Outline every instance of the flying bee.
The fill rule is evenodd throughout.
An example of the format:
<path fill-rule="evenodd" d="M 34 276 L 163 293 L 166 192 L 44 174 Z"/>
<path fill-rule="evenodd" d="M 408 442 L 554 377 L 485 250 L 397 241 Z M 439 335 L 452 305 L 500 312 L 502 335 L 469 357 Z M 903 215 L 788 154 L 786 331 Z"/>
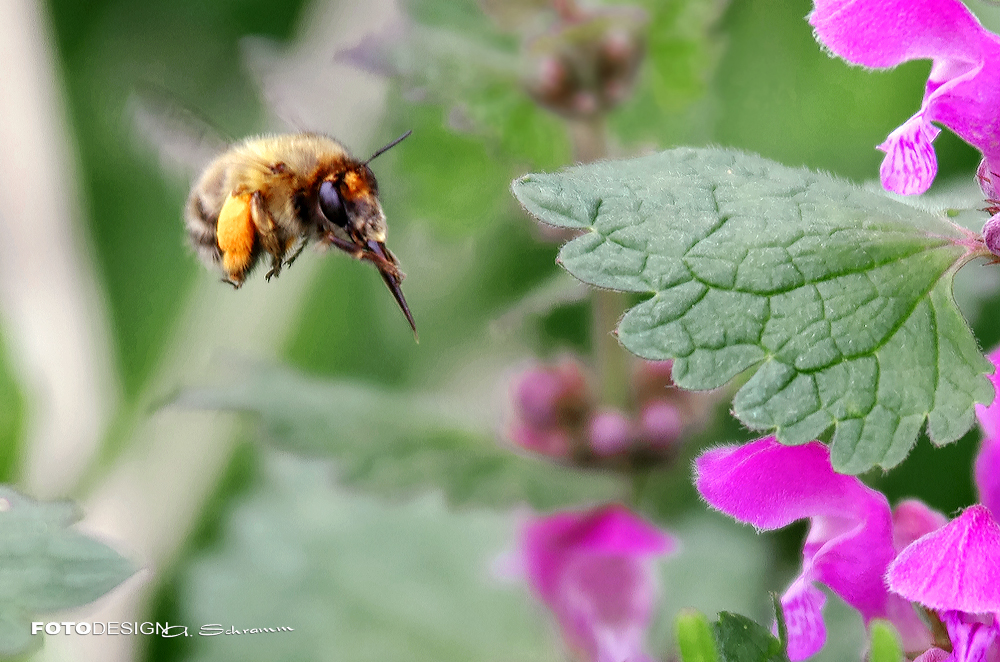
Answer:
<path fill-rule="evenodd" d="M 210 162 L 192 188 L 185 209 L 186 227 L 192 244 L 206 264 L 221 268 L 225 281 L 238 288 L 265 254 L 270 256 L 270 268 L 265 277 L 268 281 L 294 262 L 311 241 L 337 248 L 356 258 L 372 262 L 381 275 L 416 335 L 416 326 L 400 287 L 404 277 L 397 259 L 386 246 L 387 222 L 378 198 L 378 185 L 368 163 L 409 136 L 409 131 L 362 161 L 353 158 L 343 145 L 326 135 L 303 133 L 250 138 L 236 144 Z"/>

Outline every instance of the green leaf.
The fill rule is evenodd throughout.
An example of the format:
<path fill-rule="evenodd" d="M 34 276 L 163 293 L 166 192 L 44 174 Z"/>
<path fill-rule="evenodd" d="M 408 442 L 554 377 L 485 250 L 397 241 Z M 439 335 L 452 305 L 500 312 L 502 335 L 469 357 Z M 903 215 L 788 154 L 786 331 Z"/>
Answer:
<path fill-rule="evenodd" d="M 788 658 L 780 641 L 770 633 L 768 629 L 742 615 L 720 612 L 718 621 L 712 625 L 719 654 L 719 659 L 723 662 L 787 662 Z"/>
<path fill-rule="evenodd" d="M 539 167 L 565 162 L 570 151 L 567 137 L 559 120 L 533 104 L 521 87 L 522 67 L 519 40 L 516 35 L 504 33 L 491 21 L 474 0 L 422 0 L 406 3 L 407 18 L 402 27 L 395 26 L 373 36 L 339 56 L 355 65 L 400 81 L 406 99 L 392 104 L 409 123 L 414 99 L 441 106 L 449 130 L 458 133 L 475 134 L 486 139 L 487 156 L 505 166 L 525 160 Z M 439 168 L 452 176 L 461 171 L 449 160 Z M 448 150 L 435 150 L 447 158 Z M 440 111 L 435 121 L 442 123 Z M 465 220 L 474 223 L 478 217 Z"/>
<path fill-rule="evenodd" d="M 706 617 L 696 610 L 685 609 L 678 614 L 675 625 L 677 632 L 679 650 L 683 662 L 717 662 L 718 656 L 712 630 Z"/>
<path fill-rule="evenodd" d="M 88 603 L 108 592 L 136 572 L 134 566 L 112 549 L 69 528 L 80 516 L 71 503 L 40 503 L 23 496 L 6 486 L 0 486 L 0 656 L 14 655 L 41 643 L 41 636 L 31 636 L 31 621 L 37 614 L 75 607 Z"/>
<path fill-rule="evenodd" d="M 264 437 L 277 448 L 336 459 L 340 482 L 378 494 L 400 497 L 440 488 L 452 503 L 502 508 L 527 503 L 540 510 L 592 501 L 620 498 L 620 484 L 611 477 L 575 470 L 519 455 L 514 447 L 505 447 L 497 440 L 493 419 L 461 410 L 454 397 L 389 392 L 353 383 L 312 379 L 285 369 L 243 366 L 222 386 L 184 390 L 174 403 L 191 407 L 253 412 L 260 415 Z"/>
<path fill-rule="evenodd" d="M 228 516 L 219 543 L 191 563 L 180 578 L 181 622 L 192 624 L 222 623 L 228 628 L 292 627 L 295 631 L 234 636 L 196 636 L 186 641 L 193 649 L 184 659 L 221 661 L 324 660 L 438 662 L 492 662 L 500 659 L 526 662 L 558 659 L 559 643 L 548 620 L 540 616 L 523 582 L 502 582 L 490 576 L 498 555 L 513 548 L 514 521 L 510 515 L 466 509 L 454 513 L 435 496 L 396 505 L 345 493 L 330 485 L 328 463 L 275 455 L 266 462 L 267 479 Z"/>
<path fill-rule="evenodd" d="M 786 167 L 759 157 L 728 150 L 682 148 L 636 159 L 579 166 L 554 174 L 528 175 L 513 182 L 513 193 L 529 212 L 552 225 L 588 230 L 562 248 L 559 260 L 571 274 L 595 286 L 652 295 L 625 315 L 618 327 L 619 340 L 632 352 L 649 359 L 675 358 L 673 379 L 685 389 L 713 389 L 752 367 L 757 371 L 735 396 L 734 413 L 753 429 L 774 429 L 782 443 L 802 444 L 833 428 L 832 461 L 837 471 L 857 473 L 878 465 L 888 468 L 904 459 L 926 419 L 929 437 L 938 445 L 957 440 L 974 422 L 973 404 L 990 402 L 992 389 L 984 375 L 992 370 L 952 298 L 952 279 L 959 266 L 984 253 L 965 231 L 939 217 L 826 175 Z"/>
<path fill-rule="evenodd" d="M 19 460 L 22 455 L 21 446 L 23 433 L 26 426 L 27 408 L 24 395 L 8 358 L 8 351 L 2 328 L 0 330 L 0 481 L 13 479 L 16 474 Z"/>
<path fill-rule="evenodd" d="M 633 96 L 608 117 L 614 131 L 625 143 L 680 144 L 707 140 L 716 122 L 717 113 L 711 110 L 714 72 L 728 39 L 728 31 L 719 29 L 719 21 L 729 5 L 728 0 L 639 0 L 637 4 L 645 9 L 650 19 L 646 35 L 646 60 Z"/>
<path fill-rule="evenodd" d="M 899 636 L 893 627 L 888 621 L 880 620 L 874 620 L 870 625 L 871 641 L 870 650 L 868 658 L 869 662 L 901 662 L 904 658 L 901 642 Z"/>

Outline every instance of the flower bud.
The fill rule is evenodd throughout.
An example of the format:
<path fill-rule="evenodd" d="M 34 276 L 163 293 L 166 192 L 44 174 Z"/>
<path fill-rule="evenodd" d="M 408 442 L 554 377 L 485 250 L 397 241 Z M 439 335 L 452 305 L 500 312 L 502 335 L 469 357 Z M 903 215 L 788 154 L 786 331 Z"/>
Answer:
<path fill-rule="evenodd" d="M 567 358 L 554 365 L 538 366 L 527 371 L 518 379 L 515 388 L 515 402 L 518 418 L 524 421 L 527 425 L 538 428 L 578 424 L 592 407 L 589 390 L 581 366 L 573 360 Z"/>
<path fill-rule="evenodd" d="M 984 196 L 987 201 L 996 205 L 1000 205 L 1000 175 L 992 171 L 985 157 L 980 163 L 977 169 L 976 177 Z M 1000 209 L 994 210 L 990 209 L 990 214 L 996 214 Z"/>
<path fill-rule="evenodd" d="M 652 402 L 644 406 L 640 414 L 640 436 L 651 448 L 658 450 L 672 450 L 681 441 L 684 425 L 678 407 L 668 401 L 661 400 Z"/>
<path fill-rule="evenodd" d="M 634 447 L 636 436 L 632 422 L 621 412 L 616 410 L 606 410 L 596 414 L 591 418 L 589 426 L 589 445 L 596 456 L 601 457 L 624 454 Z"/>
<path fill-rule="evenodd" d="M 526 90 L 541 105 L 570 119 L 586 119 L 610 110 L 626 99 L 632 88 L 645 53 L 645 27 L 648 19 L 643 11 L 634 7 L 620 7 L 597 10 L 585 10 L 574 6 L 574 11 L 561 13 L 558 22 L 546 32 L 524 43 L 525 70 L 524 83 Z"/>
<path fill-rule="evenodd" d="M 516 379 L 513 388 L 513 420 L 508 431 L 509 437 L 518 445 L 530 451 L 557 458 L 568 458 L 585 445 L 584 437 L 588 420 L 594 407 L 592 396 L 582 367 L 575 359 L 565 358 L 554 364 L 537 365 L 527 370 Z"/>
<path fill-rule="evenodd" d="M 989 218 L 984 225 L 982 233 L 984 242 L 987 248 L 995 255 L 1000 256 L 1000 213 Z"/>
<path fill-rule="evenodd" d="M 556 428 L 537 428 L 526 425 L 514 425 L 509 432 L 510 438 L 519 446 L 531 452 L 555 458 L 565 458 L 570 455 L 572 444 L 569 435 L 563 430 Z"/>

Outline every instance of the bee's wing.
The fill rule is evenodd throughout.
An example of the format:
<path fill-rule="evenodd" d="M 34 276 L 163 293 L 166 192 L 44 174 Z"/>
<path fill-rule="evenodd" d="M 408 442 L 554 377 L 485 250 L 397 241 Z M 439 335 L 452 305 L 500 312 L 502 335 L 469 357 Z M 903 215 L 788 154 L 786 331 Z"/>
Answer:
<path fill-rule="evenodd" d="M 165 92 L 146 89 L 133 92 L 128 102 L 126 114 L 130 117 L 136 144 L 155 150 L 165 171 L 177 173 L 187 179 L 193 179 L 214 158 L 225 151 L 231 141 L 227 141 L 218 130 L 191 110 L 187 109 Z"/>

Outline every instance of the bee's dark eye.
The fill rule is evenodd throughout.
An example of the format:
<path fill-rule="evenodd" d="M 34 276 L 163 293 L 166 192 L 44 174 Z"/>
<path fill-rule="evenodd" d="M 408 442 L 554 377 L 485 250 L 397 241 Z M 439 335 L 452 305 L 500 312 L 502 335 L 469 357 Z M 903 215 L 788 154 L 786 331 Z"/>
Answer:
<path fill-rule="evenodd" d="M 320 208 L 325 217 L 331 222 L 340 227 L 345 227 L 348 221 L 343 202 L 335 184 L 331 180 L 327 180 L 321 183 L 319 190 L 319 202 Z"/>

